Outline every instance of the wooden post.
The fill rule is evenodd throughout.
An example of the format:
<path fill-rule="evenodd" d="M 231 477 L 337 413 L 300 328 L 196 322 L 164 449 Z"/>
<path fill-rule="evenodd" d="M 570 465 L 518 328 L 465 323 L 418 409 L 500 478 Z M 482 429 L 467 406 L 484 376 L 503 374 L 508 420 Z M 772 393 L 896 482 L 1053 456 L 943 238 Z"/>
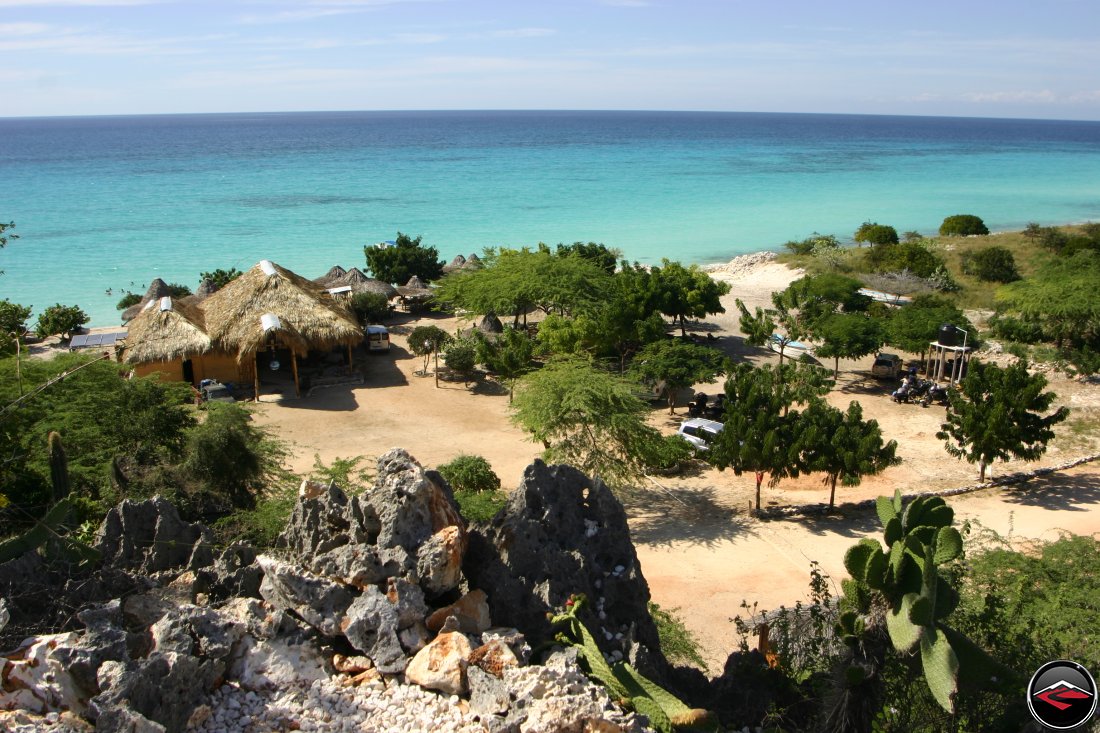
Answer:
<path fill-rule="evenodd" d="M 254 399 L 258 404 L 259 400 L 259 396 L 260 384 L 258 372 L 258 352 L 254 352 L 253 359 L 254 394 Z"/>
<path fill-rule="evenodd" d="M 350 370 L 353 366 L 352 346 L 348 343 L 347 348 L 348 366 Z"/>
<path fill-rule="evenodd" d="M 296 397 L 300 398 L 301 396 L 297 363 L 296 354 L 291 348 L 291 363 Z"/>

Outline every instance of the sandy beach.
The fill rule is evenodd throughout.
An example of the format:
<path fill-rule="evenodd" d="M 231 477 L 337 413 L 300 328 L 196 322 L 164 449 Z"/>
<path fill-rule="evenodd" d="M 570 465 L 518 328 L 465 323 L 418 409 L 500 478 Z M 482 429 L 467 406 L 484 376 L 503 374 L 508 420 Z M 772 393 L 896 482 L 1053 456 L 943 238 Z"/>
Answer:
<path fill-rule="evenodd" d="M 623 494 L 641 564 L 656 603 L 674 609 L 700 640 L 707 661 L 715 670 L 737 643 L 730 618 L 740 613 L 742 600 L 768 610 L 806 598 L 811 560 L 817 560 L 839 587 L 844 550 L 859 538 L 879 533 L 873 512 L 850 512 L 840 517 L 762 522 L 749 514 L 755 479 L 698 465 L 681 476 L 654 479 Z M 437 466 L 465 452 L 485 456 L 509 490 L 542 449 L 510 422 L 507 389 L 489 380 L 466 385 L 418 375 L 423 362 L 408 351 L 405 338 L 416 324 L 430 322 L 452 333 L 470 322 L 429 313 L 417 315 L 398 314 L 390 325 L 391 351 L 363 356 L 364 385 L 324 388 L 300 399 L 266 400 L 254 406 L 255 422 L 289 444 L 289 469 L 308 475 L 317 456 L 326 463 L 359 455 L 372 459 L 393 447 L 404 447 L 426 466 Z M 976 482 L 976 467 L 949 457 L 936 437 L 944 408 L 895 403 L 887 396 L 889 385 L 869 377 L 870 357 L 841 363 L 840 379 L 827 401 L 839 408 L 859 399 L 866 418 L 878 419 L 886 438 L 898 440 L 902 463 L 854 488 L 837 487 L 837 502 L 867 499 L 884 494 L 951 488 Z M 974 519 L 1004 535 L 1052 539 L 1060 529 L 1082 534 L 1100 531 L 1100 466 L 1091 464 L 1011 490 L 986 490 L 951 500 L 961 518 Z M 752 307 L 770 305 L 770 295 L 802 275 L 763 254 L 741 256 L 726 265 L 710 266 L 711 276 L 730 283 L 732 291 L 722 299 L 726 311 L 695 325 L 718 337 L 717 345 L 738 360 L 761 363 L 779 360 L 772 351 L 747 345 L 740 336 L 735 298 Z M 767 506 L 827 502 L 829 492 L 816 474 L 762 489 Z M 1100 412 L 1100 387 L 1051 374 L 1051 387 L 1078 417 Z M 1038 465 L 1053 465 L 1097 450 L 1097 436 L 1074 433 L 1071 420 Z M 673 416 L 655 404 L 650 422 L 672 434 L 685 416 L 683 407 Z M 1023 463 L 993 465 L 993 475 L 1023 469 Z M 717 382 L 696 387 L 715 395 L 722 386 Z M 34 347 L 43 354 L 52 350 L 48 342 Z"/>

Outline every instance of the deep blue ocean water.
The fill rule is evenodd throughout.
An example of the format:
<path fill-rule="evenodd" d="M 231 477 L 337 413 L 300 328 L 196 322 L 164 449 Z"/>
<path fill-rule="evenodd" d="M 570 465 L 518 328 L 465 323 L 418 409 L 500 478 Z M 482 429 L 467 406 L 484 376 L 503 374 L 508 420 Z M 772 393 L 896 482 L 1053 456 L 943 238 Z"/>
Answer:
<path fill-rule="evenodd" d="M 407 232 L 438 248 L 444 260 L 493 246 L 597 240 L 620 249 L 631 260 L 656 263 L 663 257 L 702 264 L 800 239 L 817 230 L 847 239 L 865 219 L 932 234 L 947 214 L 977 213 L 993 230 L 1100 219 L 1100 122 L 732 113 L 567 112 L 363 112 L 0 119 L 0 221 L 15 220 L 20 237 L 0 252 L 0 296 L 41 309 L 55 302 L 81 305 L 99 326 L 119 322 L 114 305 L 126 290 L 141 292 L 154 277 L 197 287 L 199 272 L 220 267 L 246 269 L 265 257 L 313 278 L 334 264 L 364 266 L 362 247 Z"/>

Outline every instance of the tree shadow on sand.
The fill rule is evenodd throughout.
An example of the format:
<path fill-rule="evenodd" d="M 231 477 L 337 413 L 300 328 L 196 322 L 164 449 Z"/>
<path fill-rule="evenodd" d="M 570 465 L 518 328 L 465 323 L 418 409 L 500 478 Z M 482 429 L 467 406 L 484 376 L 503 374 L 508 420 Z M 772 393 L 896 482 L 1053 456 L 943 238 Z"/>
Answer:
<path fill-rule="evenodd" d="M 1036 506 L 1054 510 L 1079 511 L 1089 511 L 1092 505 L 1100 504 L 1100 477 L 1093 475 L 1067 475 L 1063 473 L 1054 473 L 1046 475 L 1039 476 L 1017 485 L 1003 488 L 1005 502 L 1029 506 Z"/>
<path fill-rule="evenodd" d="M 838 509 L 831 514 L 817 515 L 797 515 L 773 521 L 781 521 L 797 523 L 812 533 L 818 535 L 837 535 L 856 539 L 881 531 L 881 525 L 874 509 L 864 508 L 859 509 L 851 508 L 842 510 Z"/>
<path fill-rule="evenodd" d="M 748 522 L 733 509 L 717 500 L 716 490 L 712 487 L 698 488 L 649 486 L 633 488 L 621 499 L 631 518 L 631 537 L 636 544 L 667 545 L 680 540 L 711 547 L 721 541 L 730 539 L 747 530 Z"/>

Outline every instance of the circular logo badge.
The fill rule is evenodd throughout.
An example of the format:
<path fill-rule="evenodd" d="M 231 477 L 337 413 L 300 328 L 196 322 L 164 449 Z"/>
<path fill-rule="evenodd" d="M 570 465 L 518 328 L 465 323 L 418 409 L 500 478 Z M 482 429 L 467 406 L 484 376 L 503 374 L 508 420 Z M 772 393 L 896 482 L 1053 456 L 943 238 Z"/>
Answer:
<path fill-rule="evenodd" d="M 1093 716 L 1097 707 L 1097 688 L 1095 680 L 1086 668 L 1072 661 L 1056 660 L 1045 664 L 1036 671 L 1029 684 L 1027 694 L 1028 707 L 1034 719 L 1043 725 L 1056 730 L 1071 730 L 1088 722 Z"/>

